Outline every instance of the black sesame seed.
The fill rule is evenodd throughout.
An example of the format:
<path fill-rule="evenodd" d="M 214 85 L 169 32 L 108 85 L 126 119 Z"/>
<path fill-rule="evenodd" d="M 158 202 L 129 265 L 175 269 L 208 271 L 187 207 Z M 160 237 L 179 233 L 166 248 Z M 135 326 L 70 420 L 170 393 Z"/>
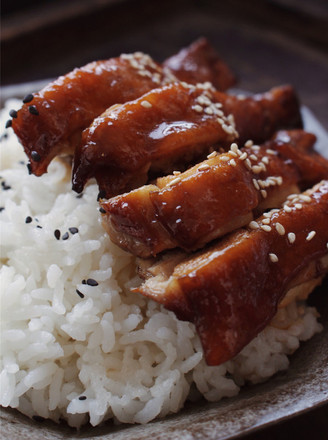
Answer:
<path fill-rule="evenodd" d="M 100 190 L 97 197 L 97 201 L 98 201 L 103 198 L 105 197 L 106 193 L 104 190 Z"/>
<path fill-rule="evenodd" d="M 78 233 L 78 228 L 74 227 L 70 227 L 69 230 L 70 233 L 74 235 L 74 234 Z"/>
<path fill-rule="evenodd" d="M 27 224 L 32 222 L 32 217 L 31 216 L 27 216 L 25 220 L 26 225 Z"/>
<path fill-rule="evenodd" d="M 69 233 L 67 232 L 66 231 L 62 237 L 62 240 L 67 240 L 69 237 Z"/>
<path fill-rule="evenodd" d="M 33 115 L 39 115 L 39 113 L 36 107 L 34 106 L 36 105 L 30 105 L 28 108 L 30 113 Z"/>
<path fill-rule="evenodd" d="M 5 123 L 5 128 L 8 128 L 12 126 L 12 120 L 7 120 L 6 125 Z"/>
<path fill-rule="evenodd" d="M 13 109 L 9 111 L 9 115 L 13 118 L 17 118 L 17 111 Z"/>
<path fill-rule="evenodd" d="M 28 172 L 31 176 L 32 172 L 32 169 L 30 161 L 28 164 L 27 162 L 27 166 Z"/>
<path fill-rule="evenodd" d="M 76 293 L 81 297 L 79 298 L 84 298 L 84 294 L 77 289 L 76 288 Z"/>
<path fill-rule="evenodd" d="M 86 280 L 84 278 L 82 281 L 82 284 L 86 284 Z"/>
<path fill-rule="evenodd" d="M 42 229 L 42 226 L 38 225 L 36 227 L 40 229 Z"/>
<path fill-rule="evenodd" d="M 38 415 L 34 415 L 33 417 L 32 415 L 32 419 L 35 421 L 40 422 L 42 422 L 46 419 L 43 417 Z"/>
<path fill-rule="evenodd" d="M 4 207 L 0 207 L 0 212 L 2 212 L 5 208 Z"/>
<path fill-rule="evenodd" d="M 33 94 L 30 94 L 26 95 L 23 99 L 23 103 L 28 103 L 32 101 L 34 97 Z"/>
<path fill-rule="evenodd" d="M 41 158 L 40 154 L 36 151 L 32 151 L 31 153 L 31 157 L 33 161 L 38 162 L 42 159 Z"/>
<path fill-rule="evenodd" d="M 25 162 L 22 160 L 18 162 L 20 165 L 25 165 Z"/>
<path fill-rule="evenodd" d="M 87 280 L 87 284 L 90 286 L 98 286 L 98 282 L 95 280 L 90 278 L 88 279 Z"/>
<path fill-rule="evenodd" d="M 78 399 L 82 401 L 87 399 L 87 397 L 83 395 L 79 397 L 80 398 Z"/>
<path fill-rule="evenodd" d="M 61 235 L 60 230 L 56 229 L 54 232 L 54 235 L 57 240 L 59 240 Z"/>
<path fill-rule="evenodd" d="M 3 139 L 7 139 L 8 137 L 8 133 L 3 133 L 0 137 L 1 142 Z"/>
<path fill-rule="evenodd" d="M 10 190 L 11 188 L 11 186 L 7 185 L 5 181 L 3 181 L 2 180 L 1 185 L 4 191 L 5 190 Z"/>
<path fill-rule="evenodd" d="M 105 209 L 101 207 L 99 210 L 100 213 L 105 214 L 106 213 Z"/>

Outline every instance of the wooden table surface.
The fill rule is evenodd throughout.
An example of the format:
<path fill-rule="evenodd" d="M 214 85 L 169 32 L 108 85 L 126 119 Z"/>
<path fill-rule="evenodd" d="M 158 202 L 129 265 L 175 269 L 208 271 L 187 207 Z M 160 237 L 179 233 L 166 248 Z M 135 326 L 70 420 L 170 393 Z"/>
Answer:
<path fill-rule="evenodd" d="M 142 50 L 160 61 L 200 36 L 207 36 L 238 76 L 240 89 L 258 92 L 283 83 L 292 83 L 298 90 L 302 103 L 309 107 L 324 126 L 328 129 L 328 4 L 326 0 L 298 1 L 231 0 L 227 2 L 187 0 L 170 0 L 159 3 L 147 0 L 105 0 L 91 1 L 87 0 L 57 1 L 9 1 L 2 1 L 1 70 L 2 86 L 7 86 L 56 77 L 90 61 L 116 56 L 123 52 Z M 328 440 L 328 404 L 312 411 L 244 437 L 245 440 L 294 439 L 303 440 L 311 438 Z"/>

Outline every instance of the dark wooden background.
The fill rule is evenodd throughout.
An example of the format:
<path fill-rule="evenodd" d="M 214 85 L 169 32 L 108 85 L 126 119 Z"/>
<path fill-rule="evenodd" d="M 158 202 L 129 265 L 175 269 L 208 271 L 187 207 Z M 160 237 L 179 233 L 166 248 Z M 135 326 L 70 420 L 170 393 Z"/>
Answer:
<path fill-rule="evenodd" d="M 202 34 L 206 35 L 239 76 L 239 87 L 252 91 L 261 91 L 281 83 L 292 83 L 297 89 L 304 104 L 308 105 L 328 129 L 328 0 L 247 0 L 231 0 L 224 2 L 213 0 L 168 0 L 161 2 L 146 0 L 41 0 L 2 0 L 1 67 L 2 86 L 6 85 L 56 77 L 90 61 L 118 55 L 122 52 L 143 50 L 160 61 Z"/>
<path fill-rule="evenodd" d="M 216 0 L 168 0 L 164 2 L 145 0 L 56 0 L 24 0 L 18 1 L 2 0 L 1 63 L 2 92 L 4 96 L 17 88 L 10 88 L 21 83 L 32 82 L 31 88 L 38 86 L 33 82 L 56 77 L 90 61 L 116 56 L 123 52 L 141 50 L 150 54 L 159 62 L 199 36 L 206 35 L 239 77 L 239 88 L 255 92 L 262 91 L 282 83 L 292 83 L 298 90 L 302 103 L 309 107 L 324 126 L 328 129 L 328 0 L 230 0 L 223 2 Z M 328 439 L 328 404 L 322 407 L 261 431 L 245 436 L 244 440 L 299 439 Z"/>

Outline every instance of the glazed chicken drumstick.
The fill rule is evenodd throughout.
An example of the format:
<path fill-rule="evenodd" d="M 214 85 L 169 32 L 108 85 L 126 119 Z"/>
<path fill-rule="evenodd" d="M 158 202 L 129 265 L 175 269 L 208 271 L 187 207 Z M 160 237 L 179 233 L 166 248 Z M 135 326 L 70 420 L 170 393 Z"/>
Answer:
<path fill-rule="evenodd" d="M 124 249 L 140 257 L 146 258 L 168 249 L 179 247 L 187 251 L 192 251 L 200 248 L 210 241 L 250 222 L 254 215 L 258 215 L 268 209 L 281 206 L 288 195 L 297 191 L 299 186 L 311 186 L 319 181 L 328 177 L 328 161 L 313 151 L 315 136 L 301 130 L 281 131 L 271 140 L 260 147 L 249 141 L 241 150 L 234 143 L 228 152 L 220 154 L 214 152 L 209 155 L 208 159 L 193 167 L 185 172 L 157 179 L 156 185 L 151 184 L 100 202 L 103 214 L 103 224 L 113 241 Z"/>
<path fill-rule="evenodd" d="M 90 63 L 59 78 L 34 95 L 29 95 L 23 100 L 24 104 L 20 110 L 12 113 L 13 119 L 8 122 L 13 128 L 23 146 L 30 161 L 29 171 L 39 176 L 46 172 L 49 164 L 55 156 L 63 154 L 71 155 L 80 141 L 82 131 L 92 123 L 93 119 L 105 111 L 108 107 L 135 99 L 154 88 L 164 84 L 184 78 L 184 70 L 189 68 L 191 63 L 195 68 L 194 74 L 190 81 L 196 83 L 200 81 L 212 81 L 219 90 L 224 90 L 235 82 L 234 76 L 215 51 L 207 41 L 200 40 L 189 47 L 185 49 L 185 57 L 175 61 L 175 76 L 168 67 L 164 67 L 153 61 L 151 57 L 140 52 L 132 54 L 124 54 L 119 57 Z M 197 65 L 202 73 L 197 75 Z"/>
<path fill-rule="evenodd" d="M 321 182 L 312 189 L 300 194 L 292 195 L 281 210 L 275 209 L 263 215 L 246 228 L 238 230 L 196 254 L 190 256 L 182 253 L 168 254 L 156 263 L 152 264 L 142 272 L 147 279 L 136 291 L 162 304 L 180 318 L 194 323 L 201 340 L 206 361 L 210 365 L 218 365 L 232 358 L 262 330 L 271 320 L 275 314 L 280 303 L 286 295 L 297 297 L 299 293 L 304 298 L 321 280 L 328 271 L 328 180 Z"/>
<path fill-rule="evenodd" d="M 266 93 L 245 98 L 241 98 L 216 91 L 210 84 L 198 84 L 194 86 L 183 82 L 168 85 L 151 91 L 136 100 L 111 108 L 94 120 L 90 127 L 83 132 L 81 144 L 75 151 L 73 173 L 73 189 L 80 193 L 89 178 L 95 177 L 103 195 L 110 197 L 132 189 L 145 183 L 150 175 L 167 173 L 188 163 L 204 157 L 213 146 L 228 148 L 231 143 L 238 139 L 241 144 L 251 139 L 255 142 L 262 142 L 270 137 L 279 128 L 298 127 L 302 125 L 298 100 L 293 89 L 288 86 L 275 88 Z"/>

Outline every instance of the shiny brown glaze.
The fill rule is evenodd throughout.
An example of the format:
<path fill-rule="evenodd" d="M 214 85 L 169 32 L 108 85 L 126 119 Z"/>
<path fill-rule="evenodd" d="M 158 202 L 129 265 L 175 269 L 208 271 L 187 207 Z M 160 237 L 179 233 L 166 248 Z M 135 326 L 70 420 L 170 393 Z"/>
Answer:
<path fill-rule="evenodd" d="M 136 100 L 108 110 L 102 115 L 94 120 L 93 124 L 84 132 L 80 146 L 75 152 L 73 174 L 73 189 L 80 193 L 89 178 L 95 177 L 102 192 L 108 197 L 130 190 L 146 182 L 149 174 L 164 174 L 195 160 L 205 155 L 213 145 L 227 148 L 234 139 L 243 142 L 253 137 L 255 142 L 263 142 L 278 128 L 301 124 L 297 98 L 292 88 L 288 86 L 274 89 L 264 94 L 242 99 L 225 94 L 203 85 L 191 86 L 179 82 L 151 91 Z"/>
<path fill-rule="evenodd" d="M 171 267 L 167 256 L 162 269 L 159 263 L 149 270 L 148 274 L 158 275 L 148 279 L 141 287 L 134 290 L 163 304 L 170 310 L 174 311 L 179 318 L 188 320 L 194 323 L 202 343 L 206 360 L 209 365 L 217 365 L 232 358 L 268 324 L 275 314 L 279 303 L 289 289 L 310 279 L 315 279 L 327 272 L 328 236 L 327 220 L 328 216 L 328 181 L 324 181 L 313 189 L 295 197 L 287 203 L 283 209 L 271 211 L 257 220 L 258 229 L 240 229 L 210 247 L 193 256 L 175 256 L 176 265 Z"/>
<path fill-rule="evenodd" d="M 264 210 L 279 207 L 289 194 L 297 190 L 299 185 L 312 185 L 323 179 L 328 179 L 328 160 L 322 158 L 311 149 L 315 141 L 315 136 L 302 130 L 281 131 L 271 140 L 259 147 L 248 144 L 240 150 L 235 148 L 224 154 L 213 154 L 206 160 L 183 173 L 158 179 L 156 185 L 147 185 L 130 192 L 99 202 L 104 211 L 103 223 L 112 240 L 124 249 L 140 257 L 145 258 L 156 255 L 164 250 L 179 247 L 187 251 L 192 251 L 200 248 L 210 241 L 250 222 L 255 215 L 260 215 Z M 292 160 L 297 155 L 297 162 Z"/>
<path fill-rule="evenodd" d="M 117 103 L 122 103 L 136 98 L 169 79 L 163 72 L 160 66 L 149 57 L 142 54 L 133 54 L 102 61 L 93 62 L 81 68 L 75 69 L 66 75 L 59 78 L 34 95 L 32 100 L 22 106 L 12 124 L 14 130 L 31 162 L 30 166 L 32 174 L 41 175 L 45 173 L 50 162 L 56 155 L 73 153 L 76 146 L 80 142 L 82 130 L 89 126 L 93 119 L 110 106 Z M 30 113 L 31 106 L 37 110 L 38 114 Z"/>
<path fill-rule="evenodd" d="M 299 108 L 300 106 L 298 98 L 293 88 L 287 85 L 274 88 L 265 93 L 248 97 L 227 95 L 223 101 L 223 108 L 225 112 L 233 114 L 237 130 L 239 134 L 239 142 L 243 143 L 250 139 L 256 143 L 260 143 L 271 137 L 275 131 L 281 129 L 302 128 L 302 121 Z"/>
<path fill-rule="evenodd" d="M 180 58 L 177 76 L 173 75 L 167 66 L 163 68 L 148 56 L 139 52 L 132 54 L 124 54 L 117 58 L 94 62 L 73 71 L 51 83 L 24 104 L 18 114 L 12 121 L 12 126 L 24 148 L 30 162 L 29 168 L 31 172 L 37 175 L 41 175 L 46 171 L 49 164 L 54 157 L 61 154 L 72 154 L 80 141 L 82 131 L 90 125 L 92 121 L 109 107 L 115 104 L 120 104 L 135 99 L 150 90 L 161 85 L 184 77 L 184 69 L 188 70 L 191 63 L 196 70 L 190 81 L 195 82 L 213 80 L 215 84 L 222 83 L 222 87 L 230 81 L 232 74 L 215 53 L 214 49 L 206 42 L 185 48 L 186 60 Z M 199 77 L 197 73 L 197 63 L 202 63 Z M 202 57 L 202 50 L 206 51 Z M 224 76 L 221 81 L 220 75 Z"/>
<path fill-rule="evenodd" d="M 232 126 L 220 109 L 216 109 L 222 117 L 222 123 L 218 121 L 218 116 L 214 114 L 206 114 L 198 103 L 198 98 L 204 95 L 209 95 L 209 91 L 197 86 L 185 86 L 180 83 L 174 83 L 151 91 L 139 98 L 108 110 L 102 115 L 94 120 L 91 126 L 83 132 L 82 141 L 74 156 L 73 181 L 73 189 L 80 193 L 89 178 L 95 177 L 101 190 L 105 192 L 107 196 L 112 196 L 137 186 L 147 181 L 148 172 L 165 172 L 170 170 L 174 164 L 182 160 L 186 161 L 205 150 L 219 140 L 226 144 L 236 138 L 236 134 Z M 197 105 L 201 108 L 199 113 Z"/>
<path fill-rule="evenodd" d="M 167 59 L 163 64 L 163 66 L 168 68 L 182 81 L 193 84 L 199 82 L 203 83 L 208 81 L 212 83 L 215 88 L 220 91 L 224 91 L 233 86 L 236 82 L 236 78 L 230 69 L 222 60 L 217 52 L 210 44 L 206 38 L 200 38 L 193 43 L 188 47 L 183 49 L 177 54 Z"/>

